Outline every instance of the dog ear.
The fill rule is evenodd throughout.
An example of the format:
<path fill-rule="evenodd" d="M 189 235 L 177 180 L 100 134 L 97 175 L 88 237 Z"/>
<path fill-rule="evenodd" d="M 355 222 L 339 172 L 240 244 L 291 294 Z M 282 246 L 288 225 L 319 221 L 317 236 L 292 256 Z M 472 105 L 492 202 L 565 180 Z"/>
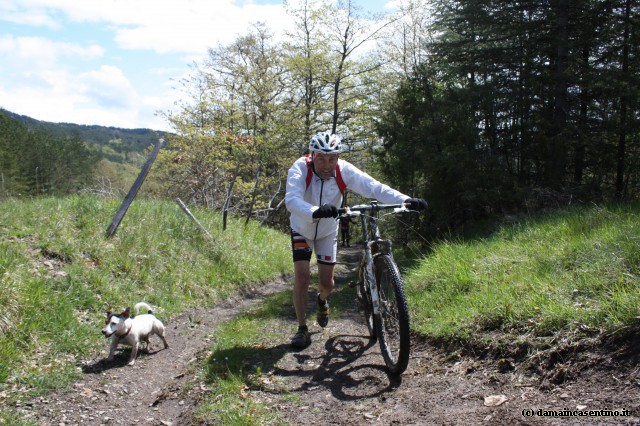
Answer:
<path fill-rule="evenodd" d="M 130 317 L 130 309 L 128 306 L 123 313 L 120 315 L 125 319 Z"/>

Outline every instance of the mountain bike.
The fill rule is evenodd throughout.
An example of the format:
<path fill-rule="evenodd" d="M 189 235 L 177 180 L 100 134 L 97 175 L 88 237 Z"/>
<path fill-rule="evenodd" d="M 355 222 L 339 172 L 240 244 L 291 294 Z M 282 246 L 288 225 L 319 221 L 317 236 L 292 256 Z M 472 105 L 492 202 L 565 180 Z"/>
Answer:
<path fill-rule="evenodd" d="M 397 266 L 393 259 L 391 241 L 381 237 L 378 225 L 380 211 L 388 211 L 392 214 L 411 212 L 402 204 L 381 204 L 373 203 L 352 206 L 339 209 L 339 217 L 359 217 L 363 236 L 363 252 L 358 270 L 357 297 L 364 311 L 365 319 L 371 340 L 378 340 L 387 369 L 394 375 L 399 375 L 407 369 L 410 353 L 410 321 L 408 307 L 401 275 Z"/>

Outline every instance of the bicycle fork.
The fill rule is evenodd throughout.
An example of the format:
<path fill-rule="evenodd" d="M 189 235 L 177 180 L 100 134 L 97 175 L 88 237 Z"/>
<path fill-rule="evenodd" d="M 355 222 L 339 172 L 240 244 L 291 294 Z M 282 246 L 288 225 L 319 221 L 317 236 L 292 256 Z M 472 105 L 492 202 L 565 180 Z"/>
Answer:
<path fill-rule="evenodd" d="M 364 268 L 364 276 L 363 278 L 369 290 L 372 306 L 373 315 L 376 317 L 380 314 L 380 307 L 378 290 L 373 269 L 373 251 L 376 245 L 376 242 L 379 236 L 375 218 L 362 215 L 360 218 L 362 226 L 365 246 L 365 255 L 364 259 L 365 263 Z M 368 236 L 368 231 L 367 220 L 371 221 L 371 227 L 374 231 L 371 237 Z"/>
<path fill-rule="evenodd" d="M 367 280 L 370 293 L 373 311 L 373 315 L 378 315 L 380 311 L 378 289 L 375 281 L 375 277 L 373 271 L 373 259 L 372 252 L 371 248 L 372 242 L 368 242 L 368 248 L 366 251 L 365 275 L 364 279 Z"/>

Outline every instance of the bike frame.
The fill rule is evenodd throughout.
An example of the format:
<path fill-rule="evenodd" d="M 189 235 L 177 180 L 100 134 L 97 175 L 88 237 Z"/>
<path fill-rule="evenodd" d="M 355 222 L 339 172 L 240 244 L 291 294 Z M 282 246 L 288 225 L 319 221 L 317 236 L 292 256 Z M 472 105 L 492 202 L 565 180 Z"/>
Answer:
<path fill-rule="evenodd" d="M 379 315 L 379 300 L 377 287 L 370 284 L 373 282 L 373 260 L 372 245 L 375 240 L 375 234 L 379 234 L 377 223 L 377 219 L 373 217 L 369 218 L 365 215 L 361 215 L 361 223 L 363 231 L 365 234 L 364 240 L 365 262 L 365 274 L 364 278 L 366 286 L 369 290 L 372 302 L 373 312 L 375 315 Z M 367 219 L 371 219 L 373 225 L 375 230 L 374 239 L 370 240 L 368 237 L 369 231 L 367 228 Z"/>
<path fill-rule="evenodd" d="M 378 340 L 385 363 L 392 374 L 401 374 L 406 368 L 409 362 L 410 346 L 410 321 L 405 294 L 399 271 L 393 260 L 391 240 L 383 239 L 380 234 L 378 213 L 382 210 L 389 210 L 393 209 L 393 213 L 402 213 L 410 211 L 402 204 L 380 204 L 373 202 L 367 205 L 360 205 L 339 209 L 339 213 L 351 217 L 360 216 L 361 225 L 363 233 L 363 254 L 359 269 L 358 293 L 364 308 L 365 316 L 371 337 Z"/>
<path fill-rule="evenodd" d="M 358 211 L 361 223 L 363 234 L 364 258 L 365 262 L 364 268 L 365 274 L 364 278 L 366 285 L 370 293 L 372 303 L 373 313 L 378 316 L 380 310 L 380 306 L 377 286 L 370 284 L 374 282 L 373 261 L 374 254 L 380 251 L 380 248 L 384 252 L 392 256 L 391 240 L 381 238 L 378 223 L 377 213 L 381 210 L 389 208 L 403 208 L 402 204 L 392 205 L 379 205 L 376 203 L 372 203 L 366 208 L 370 207 L 371 214 L 364 214 L 358 210 L 358 206 L 351 207 L 351 210 Z"/>

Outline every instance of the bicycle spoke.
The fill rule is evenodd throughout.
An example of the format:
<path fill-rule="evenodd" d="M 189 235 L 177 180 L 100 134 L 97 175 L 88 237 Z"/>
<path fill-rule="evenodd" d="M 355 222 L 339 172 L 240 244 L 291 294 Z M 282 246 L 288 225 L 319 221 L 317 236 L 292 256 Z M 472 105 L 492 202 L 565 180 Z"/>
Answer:
<path fill-rule="evenodd" d="M 405 370 L 408 364 L 410 343 L 409 338 L 409 316 L 403 286 L 397 268 L 389 256 L 381 255 L 376 258 L 375 265 L 375 272 L 380 301 L 380 315 L 378 316 L 379 328 L 378 332 L 380 344 L 385 362 L 392 373 L 399 374 Z"/>
<path fill-rule="evenodd" d="M 390 282 L 389 271 L 385 269 L 380 282 L 380 293 L 382 317 L 385 331 L 385 337 L 389 350 L 390 354 L 395 360 L 400 346 L 399 320 L 398 319 L 397 307 L 395 303 L 395 297 L 394 290 Z"/>
<path fill-rule="evenodd" d="M 365 319 L 371 338 L 378 340 L 386 366 L 392 374 L 401 374 L 408 367 L 410 346 L 410 336 L 409 313 L 405 294 L 399 271 L 391 256 L 391 245 L 389 241 L 381 238 L 378 227 L 378 212 L 393 209 L 393 214 L 406 212 L 406 206 L 402 204 L 378 204 L 374 202 L 366 205 L 358 205 L 341 209 L 344 216 L 359 216 L 362 229 L 364 244 L 363 258 L 360 265 L 357 292 L 358 301 L 364 312 Z M 378 311 L 374 312 L 374 306 L 378 306 Z"/>

